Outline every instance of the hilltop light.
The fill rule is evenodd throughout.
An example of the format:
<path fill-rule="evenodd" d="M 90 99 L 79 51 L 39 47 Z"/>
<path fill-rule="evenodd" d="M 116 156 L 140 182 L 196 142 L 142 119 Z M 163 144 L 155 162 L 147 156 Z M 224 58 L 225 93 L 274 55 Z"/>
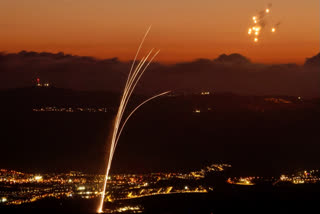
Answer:
<path fill-rule="evenodd" d="M 210 95 L 210 92 L 206 91 L 204 91 L 200 93 L 202 94 L 200 95 Z"/>

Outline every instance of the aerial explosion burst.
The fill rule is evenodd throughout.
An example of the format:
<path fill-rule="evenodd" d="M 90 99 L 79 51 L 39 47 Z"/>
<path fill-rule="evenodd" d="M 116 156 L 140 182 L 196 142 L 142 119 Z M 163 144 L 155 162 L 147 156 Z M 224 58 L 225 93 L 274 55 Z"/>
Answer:
<path fill-rule="evenodd" d="M 150 64 L 157 55 L 159 51 L 153 54 L 154 55 L 149 59 L 149 58 L 153 51 L 153 49 L 149 51 L 147 55 L 143 57 L 135 68 L 134 67 L 141 48 L 144 42 L 144 41 L 150 30 L 151 26 L 150 26 L 144 36 L 137 51 L 128 76 L 120 103 L 117 114 L 115 117 L 113 127 L 112 133 L 111 144 L 107 163 L 106 172 L 104 180 L 104 184 L 100 202 L 97 212 L 102 214 L 103 208 L 106 188 L 112 161 L 117 144 L 123 129 L 125 126 L 128 120 L 136 110 L 138 110 L 141 106 L 150 101 L 158 97 L 169 93 L 171 91 L 164 92 L 156 95 L 146 100 L 140 104 L 128 115 L 126 119 L 122 123 L 122 118 L 127 105 L 130 98 L 135 88 L 141 77 Z"/>
<path fill-rule="evenodd" d="M 264 33 L 265 28 L 267 24 L 267 22 L 266 17 L 270 15 L 272 4 L 269 4 L 267 8 L 266 9 L 259 12 L 258 13 L 258 14 L 252 17 L 252 20 L 254 24 L 250 27 L 247 34 L 254 37 L 253 40 L 254 42 L 258 42 L 259 40 L 259 36 Z M 280 24 L 280 22 L 276 23 L 278 24 L 273 24 L 271 29 L 271 33 L 275 33 L 277 29 Z"/>

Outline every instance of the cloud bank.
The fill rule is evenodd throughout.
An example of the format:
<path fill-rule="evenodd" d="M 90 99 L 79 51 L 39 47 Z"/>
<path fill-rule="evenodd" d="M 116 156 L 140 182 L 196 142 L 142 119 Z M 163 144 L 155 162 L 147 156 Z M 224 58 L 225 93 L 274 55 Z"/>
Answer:
<path fill-rule="evenodd" d="M 320 97 L 320 52 L 318 55 L 308 58 L 303 66 L 292 64 L 280 64 L 270 65 L 253 63 L 247 58 L 239 54 L 233 54 L 229 55 L 223 54 L 215 59 L 199 59 L 189 62 L 178 63 L 171 65 L 167 65 L 159 63 L 153 63 L 143 77 L 137 88 L 138 93 L 154 93 L 166 90 L 173 90 L 187 92 L 206 90 L 218 92 L 231 92 L 240 94 L 263 95 L 287 95 L 311 97 Z M 80 56 L 76 56 L 62 53 L 32 52 L 22 51 L 18 53 L 0 53 L 0 89 L 4 89 L 31 86 L 37 77 L 44 81 L 48 81 L 56 87 L 69 88 L 76 90 L 99 90 L 120 92 L 123 88 L 127 73 L 130 68 L 130 62 L 121 62 L 116 58 L 100 60 L 92 57 Z"/>

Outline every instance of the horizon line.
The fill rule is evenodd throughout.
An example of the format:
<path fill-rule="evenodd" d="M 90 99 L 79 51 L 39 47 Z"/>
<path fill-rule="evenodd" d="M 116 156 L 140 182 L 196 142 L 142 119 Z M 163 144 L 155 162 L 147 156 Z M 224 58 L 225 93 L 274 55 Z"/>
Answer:
<path fill-rule="evenodd" d="M 211 61 L 220 57 L 220 56 L 225 54 L 225 55 L 229 56 L 233 54 L 238 54 L 244 57 L 249 60 L 251 64 L 275 65 L 292 64 L 300 65 L 304 65 L 307 59 L 315 56 L 319 54 L 320 54 L 320 51 L 311 56 L 306 56 L 303 61 L 298 62 L 286 61 L 288 62 L 270 61 L 253 61 L 248 57 L 245 55 L 238 52 L 233 52 L 229 54 L 223 53 L 220 54 L 215 57 L 209 58 L 200 56 L 195 58 L 183 60 L 156 60 L 152 63 L 157 63 L 167 65 L 172 65 L 182 63 L 194 62 L 202 59 L 209 60 Z M 130 63 L 134 60 L 132 59 L 121 59 L 123 58 L 117 56 L 111 57 L 101 57 L 90 55 L 82 55 L 64 52 L 65 51 L 48 52 L 50 51 L 41 51 L 27 50 L 23 49 L 23 50 L 15 52 L 11 52 L 7 51 L 4 50 L 0 51 L 0 55 L 18 54 L 22 52 L 32 53 L 36 53 L 40 54 L 41 53 L 58 54 L 63 53 L 65 57 L 66 56 L 81 57 L 88 57 L 101 61 L 113 59 L 117 59 L 120 62 L 126 63 Z"/>

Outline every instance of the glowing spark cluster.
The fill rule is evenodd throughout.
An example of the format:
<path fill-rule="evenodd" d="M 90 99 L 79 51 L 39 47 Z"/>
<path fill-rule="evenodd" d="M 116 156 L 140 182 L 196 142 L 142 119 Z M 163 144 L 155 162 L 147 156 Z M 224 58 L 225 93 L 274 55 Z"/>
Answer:
<path fill-rule="evenodd" d="M 136 110 L 146 103 L 158 97 L 169 93 L 170 91 L 165 92 L 154 96 L 150 98 L 143 102 L 139 105 L 128 115 L 126 119 L 122 122 L 123 115 L 126 108 L 129 100 L 135 88 L 141 77 L 150 64 L 153 60 L 158 54 L 159 50 L 153 54 L 153 49 L 150 50 L 146 56 L 142 57 L 139 63 L 135 66 L 136 61 L 144 41 L 150 30 L 151 26 L 150 26 L 144 36 L 137 51 L 128 76 L 120 103 L 117 114 L 114 121 L 110 149 L 107 164 L 105 177 L 104 182 L 103 190 L 101 194 L 101 198 L 98 210 L 98 214 L 103 212 L 103 208 L 105 196 L 106 186 L 107 188 L 107 182 L 109 178 L 109 173 L 115 150 L 120 136 L 124 127 L 128 120 Z"/>
<path fill-rule="evenodd" d="M 253 25 L 249 28 L 248 33 L 248 35 L 253 36 L 253 40 L 254 42 L 258 42 L 259 40 L 259 36 L 261 36 L 264 32 L 264 30 L 267 24 L 267 20 L 266 17 L 270 14 L 272 5 L 270 3 L 266 9 L 259 12 L 258 13 L 258 14 L 252 17 Z M 280 22 L 276 24 L 273 24 L 271 29 L 271 33 L 275 33 L 277 28 L 280 24 Z"/>

